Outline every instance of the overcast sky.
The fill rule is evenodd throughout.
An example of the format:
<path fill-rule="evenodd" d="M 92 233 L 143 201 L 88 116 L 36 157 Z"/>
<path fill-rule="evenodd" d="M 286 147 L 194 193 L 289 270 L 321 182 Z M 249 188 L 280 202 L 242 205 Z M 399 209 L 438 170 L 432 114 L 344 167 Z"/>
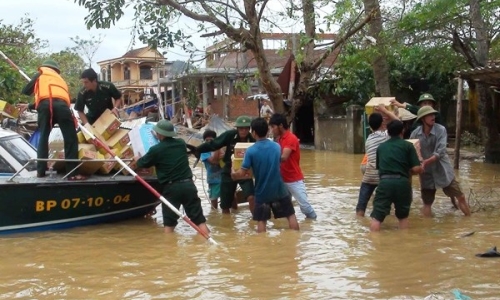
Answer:
<path fill-rule="evenodd" d="M 35 21 L 36 34 L 40 38 L 48 41 L 49 45 L 48 52 L 57 52 L 75 45 L 69 38 L 77 36 L 83 39 L 89 39 L 92 35 L 96 36 L 101 34 L 105 37 L 93 60 L 93 66 L 97 68 L 96 62 L 121 56 L 129 50 L 128 48 L 131 43 L 131 28 L 133 15 L 127 13 L 113 28 L 99 30 L 95 29 L 87 30 L 84 19 L 87 14 L 87 10 L 83 7 L 78 6 L 73 0 L 0 0 L 0 18 L 6 24 L 18 24 L 21 17 L 27 14 Z M 167 60 L 187 60 L 190 56 L 179 49 L 169 49 L 167 56 Z M 207 42 L 197 37 L 193 42 L 197 44 L 199 48 L 204 48 Z M 138 48 L 144 45 L 137 41 L 134 48 Z M 178 26 L 184 26 L 179 21 Z M 175 27 L 171 30 L 177 30 Z"/>

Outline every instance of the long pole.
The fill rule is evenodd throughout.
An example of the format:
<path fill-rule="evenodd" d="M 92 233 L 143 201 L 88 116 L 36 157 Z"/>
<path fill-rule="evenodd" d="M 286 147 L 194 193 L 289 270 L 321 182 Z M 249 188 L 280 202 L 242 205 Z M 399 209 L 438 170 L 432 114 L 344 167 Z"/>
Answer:
<path fill-rule="evenodd" d="M 113 153 L 110 148 L 96 137 L 95 135 L 82 125 L 78 123 L 79 128 L 86 134 L 91 137 L 92 140 L 101 147 L 108 153 L 113 156 L 116 161 L 133 176 L 138 181 L 166 205 L 175 213 L 180 217 L 211 243 L 217 245 L 217 243 L 211 238 L 209 234 L 203 231 L 196 225 L 185 215 L 184 215 L 174 206 L 160 194 L 149 184 L 129 167 L 126 163 Z M 22 70 L 9 59 L 5 55 L 4 53 L 0 51 L 0 55 L 4 57 L 7 61 L 8 60 L 10 65 L 15 68 L 29 81 L 31 80 Z"/>
<path fill-rule="evenodd" d="M 14 68 L 26 79 L 29 81 L 31 80 L 29 76 L 25 73 L 11 60 L 0 50 L 0 56 L 1 56 Z"/>
<path fill-rule="evenodd" d="M 109 147 L 101 141 L 91 132 L 89 130 L 79 123 L 80 129 L 86 134 L 91 137 L 92 140 L 101 147 L 108 153 L 113 156 L 116 161 L 125 169 L 138 181 L 166 205 L 175 213 L 180 217 L 187 223 L 210 242 L 216 245 L 217 243 L 211 238 L 209 234 L 203 231 L 196 225 L 185 215 L 181 213 L 181 212 L 159 193 L 150 185 L 142 178 L 129 167 L 126 163 L 113 153 Z"/>
<path fill-rule="evenodd" d="M 456 112 L 456 130 L 455 137 L 454 160 L 454 168 L 457 169 L 459 168 L 460 153 L 461 137 L 461 131 L 462 113 L 462 109 L 463 87 L 463 80 L 462 78 L 458 78 L 458 83 L 456 105 L 457 105 Z"/>

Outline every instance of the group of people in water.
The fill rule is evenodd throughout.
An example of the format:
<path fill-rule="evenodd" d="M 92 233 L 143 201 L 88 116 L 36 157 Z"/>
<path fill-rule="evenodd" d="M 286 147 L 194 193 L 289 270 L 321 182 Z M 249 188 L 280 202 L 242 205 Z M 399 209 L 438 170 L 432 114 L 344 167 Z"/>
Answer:
<path fill-rule="evenodd" d="M 395 215 L 399 221 L 399 228 L 404 229 L 408 227 L 408 218 L 412 200 L 412 175 L 419 175 L 421 196 L 423 203 L 422 214 L 429 218 L 432 214 L 431 206 L 435 202 L 436 189 L 442 189 L 444 193 L 454 201 L 465 216 L 470 216 L 471 212 L 460 186 L 455 177 L 453 168 L 446 150 L 447 142 L 447 129 L 440 122 L 440 113 L 434 109 L 436 102 L 431 94 L 425 93 L 420 96 L 416 106 L 392 100 L 391 104 L 398 108 L 398 116 L 383 105 L 376 107 L 376 111 L 369 116 L 368 123 L 372 132 L 367 138 L 365 143 L 366 163 L 362 169 L 364 174 L 360 188 L 356 212 L 357 216 L 364 216 L 370 198 L 376 189 L 376 193 L 373 202 L 373 209 L 370 215 L 372 219 L 370 230 L 379 232 L 381 224 L 390 212 L 391 206 L 394 203 Z M 404 141 L 404 137 L 419 141 L 414 144 Z"/>
<path fill-rule="evenodd" d="M 471 212 L 455 175 L 446 150 L 447 140 L 446 128 L 441 124 L 439 112 L 434 109 L 436 102 L 431 94 L 426 93 L 420 96 L 416 106 L 392 100 L 392 105 L 399 109 L 397 114 L 380 104 L 367 120 L 372 132 L 367 138 L 365 144 L 366 159 L 363 165 L 363 175 L 356 210 L 357 216 L 364 216 L 371 196 L 376 191 L 373 203 L 371 230 L 378 231 L 393 205 L 401 229 L 408 228 L 408 218 L 412 200 L 412 175 L 419 174 L 423 216 L 431 216 L 436 190 L 441 189 L 453 200 L 465 216 L 470 216 Z M 191 151 L 204 162 L 208 173 L 209 197 L 213 208 L 217 209 L 219 197 L 222 213 L 229 214 L 231 208 L 236 209 L 235 192 L 239 184 L 252 213 L 253 220 L 257 221 L 257 232 L 266 232 L 266 222 L 272 217 L 287 219 L 291 229 L 299 229 L 291 197 L 296 199 L 303 214 L 310 219 L 316 219 L 317 215 L 308 200 L 304 178 L 300 165 L 300 147 L 298 138 L 290 131 L 286 116 L 274 113 L 263 104 L 264 116 L 253 119 L 247 116 L 238 117 L 234 128 L 218 135 L 213 131 L 207 130 L 203 134 L 204 143 Z M 187 215 L 202 231 L 209 232 L 189 165 L 185 142 L 181 139 L 173 139 L 176 135 L 174 124 L 167 120 L 160 120 L 153 129 L 160 143 L 154 146 L 142 157 L 136 158 L 138 167 L 156 167 L 157 177 L 162 186 L 162 195 L 176 207 L 184 206 Z M 66 158 L 77 158 L 78 144 L 75 127 L 75 119 L 70 108 L 70 98 L 67 84 L 60 75 L 60 69 L 56 62 L 47 60 L 42 65 L 21 93 L 35 96 L 35 103 L 18 105 L 21 111 L 29 108 L 37 110 L 40 139 L 37 152 L 39 158 L 48 158 L 48 136 L 54 124 L 58 123 L 62 131 Z M 97 73 L 90 68 L 81 73 L 82 88 L 75 103 L 75 107 L 83 123 L 94 123 L 107 108 L 117 113 L 121 102 L 121 94 L 112 83 L 97 81 Z M 234 169 L 232 159 L 236 143 L 254 143 L 246 151 L 240 168 Z M 163 209 L 163 221 L 166 232 L 173 232 L 179 217 L 164 204 Z M 47 169 L 47 161 L 38 161 L 38 177 L 44 177 Z M 83 180 L 84 176 L 70 173 L 69 180 Z M 72 163 L 66 163 L 67 172 L 75 172 Z M 408 138 L 418 140 L 416 145 L 403 140 Z M 270 129 L 275 141 L 268 138 Z M 89 112 L 84 113 L 85 106 Z"/>

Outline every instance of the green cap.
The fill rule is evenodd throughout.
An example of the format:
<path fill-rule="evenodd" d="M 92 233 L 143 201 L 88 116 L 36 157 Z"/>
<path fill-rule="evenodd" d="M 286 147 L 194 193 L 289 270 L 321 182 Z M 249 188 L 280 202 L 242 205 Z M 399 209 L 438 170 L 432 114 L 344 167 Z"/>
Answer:
<path fill-rule="evenodd" d="M 435 114 L 439 112 L 437 111 L 430 106 L 424 106 L 420 108 L 417 113 L 417 118 L 416 120 L 417 122 L 423 117 L 430 114 Z"/>
<path fill-rule="evenodd" d="M 431 94 L 427 93 L 425 93 L 420 96 L 418 101 L 417 104 L 423 101 L 431 101 L 436 102 L 436 101 Z"/>
<path fill-rule="evenodd" d="M 250 127 L 251 122 L 251 118 L 247 116 L 240 116 L 236 119 L 235 126 L 236 127 Z"/>
<path fill-rule="evenodd" d="M 165 120 L 161 120 L 154 126 L 153 130 L 159 134 L 166 137 L 173 137 L 177 135 L 175 131 L 174 125 L 169 121 Z"/>
<path fill-rule="evenodd" d="M 48 67 L 53 69 L 57 72 L 60 73 L 60 69 L 59 66 L 54 60 L 48 59 L 49 60 L 45 60 L 41 66 L 44 67 Z"/>

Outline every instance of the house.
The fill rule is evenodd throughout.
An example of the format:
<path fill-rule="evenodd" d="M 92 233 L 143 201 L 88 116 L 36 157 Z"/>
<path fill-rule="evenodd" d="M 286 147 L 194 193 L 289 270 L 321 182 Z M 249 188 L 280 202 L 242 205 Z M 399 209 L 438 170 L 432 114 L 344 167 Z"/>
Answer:
<path fill-rule="evenodd" d="M 132 104 L 142 99 L 146 91 L 151 84 L 156 82 L 161 78 L 165 76 L 165 64 L 166 60 L 162 53 L 150 47 L 144 47 L 130 50 L 120 57 L 97 62 L 100 68 L 100 79 L 106 81 L 112 82 L 122 93 L 125 105 Z"/>

